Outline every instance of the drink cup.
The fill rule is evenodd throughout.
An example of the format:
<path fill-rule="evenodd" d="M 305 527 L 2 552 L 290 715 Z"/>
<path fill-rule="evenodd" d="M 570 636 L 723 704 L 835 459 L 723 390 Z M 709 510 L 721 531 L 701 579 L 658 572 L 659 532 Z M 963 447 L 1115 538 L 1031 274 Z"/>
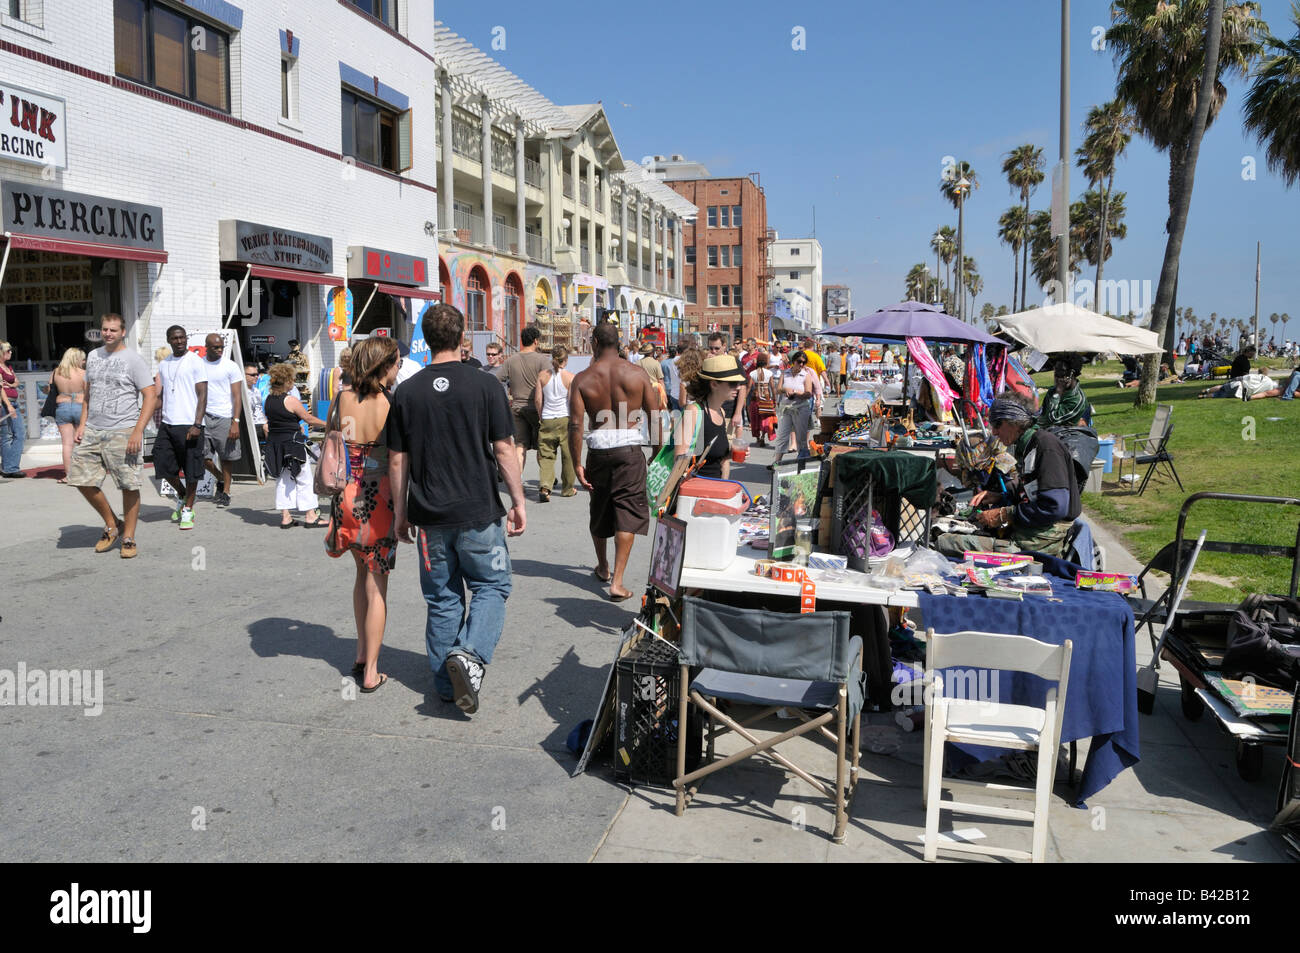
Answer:
<path fill-rule="evenodd" d="M 739 438 L 731 442 L 731 450 L 732 462 L 739 464 L 745 463 L 747 458 L 749 445 L 746 440 Z"/>

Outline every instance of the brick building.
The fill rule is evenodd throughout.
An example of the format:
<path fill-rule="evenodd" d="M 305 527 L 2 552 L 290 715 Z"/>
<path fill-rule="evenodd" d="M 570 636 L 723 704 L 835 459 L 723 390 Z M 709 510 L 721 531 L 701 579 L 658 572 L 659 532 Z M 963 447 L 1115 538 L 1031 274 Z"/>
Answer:
<path fill-rule="evenodd" d="M 766 199 L 756 177 L 674 179 L 666 169 L 666 184 L 699 209 L 696 220 L 684 224 L 683 266 L 686 320 L 693 330 L 706 332 L 714 326 L 734 339 L 767 336 L 767 286 L 769 277 Z"/>

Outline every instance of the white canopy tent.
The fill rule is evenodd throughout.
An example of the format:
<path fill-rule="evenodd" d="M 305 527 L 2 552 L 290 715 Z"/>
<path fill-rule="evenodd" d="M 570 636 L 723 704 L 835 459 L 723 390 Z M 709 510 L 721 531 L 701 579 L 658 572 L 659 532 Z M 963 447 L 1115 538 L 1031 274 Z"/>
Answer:
<path fill-rule="evenodd" d="M 1160 354 L 1163 349 L 1155 332 L 1087 310 L 1066 302 L 995 319 L 999 329 L 1026 345 L 1044 353 L 1114 353 L 1120 355 Z"/>

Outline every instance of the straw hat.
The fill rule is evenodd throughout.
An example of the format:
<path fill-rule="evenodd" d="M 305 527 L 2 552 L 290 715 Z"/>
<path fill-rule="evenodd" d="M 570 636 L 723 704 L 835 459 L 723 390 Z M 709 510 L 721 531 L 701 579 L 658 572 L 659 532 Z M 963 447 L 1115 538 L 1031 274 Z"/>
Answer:
<path fill-rule="evenodd" d="M 735 357 L 728 354 L 722 354 L 705 359 L 697 376 L 705 380 L 732 383 L 741 383 L 745 382 L 745 376 Z"/>

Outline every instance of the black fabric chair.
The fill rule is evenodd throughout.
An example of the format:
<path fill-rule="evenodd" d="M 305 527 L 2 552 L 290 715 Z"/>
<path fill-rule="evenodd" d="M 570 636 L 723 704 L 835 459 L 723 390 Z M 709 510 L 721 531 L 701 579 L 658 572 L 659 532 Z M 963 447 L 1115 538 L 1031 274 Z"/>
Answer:
<path fill-rule="evenodd" d="M 708 716 L 705 765 L 687 774 L 684 733 L 679 735 L 676 787 L 676 815 L 681 816 L 702 778 L 754 755 L 765 754 L 833 801 L 835 806 L 834 842 L 842 844 L 847 824 L 847 809 L 858 779 L 860 719 L 863 698 L 861 671 L 862 641 L 850 633 L 850 612 L 834 611 L 794 614 L 723 605 L 688 596 L 684 598 L 680 649 L 681 673 L 679 724 L 687 724 L 689 702 Z M 819 733 L 836 747 L 835 782 L 821 780 L 774 749 L 777 745 L 809 733 Z M 762 740 L 749 727 L 783 708 L 799 717 L 801 724 Z M 732 731 L 749 742 L 747 748 L 714 762 L 715 739 Z M 719 707 L 718 699 L 758 706 L 761 710 L 740 722 Z M 691 668 L 699 669 L 692 680 Z"/>

